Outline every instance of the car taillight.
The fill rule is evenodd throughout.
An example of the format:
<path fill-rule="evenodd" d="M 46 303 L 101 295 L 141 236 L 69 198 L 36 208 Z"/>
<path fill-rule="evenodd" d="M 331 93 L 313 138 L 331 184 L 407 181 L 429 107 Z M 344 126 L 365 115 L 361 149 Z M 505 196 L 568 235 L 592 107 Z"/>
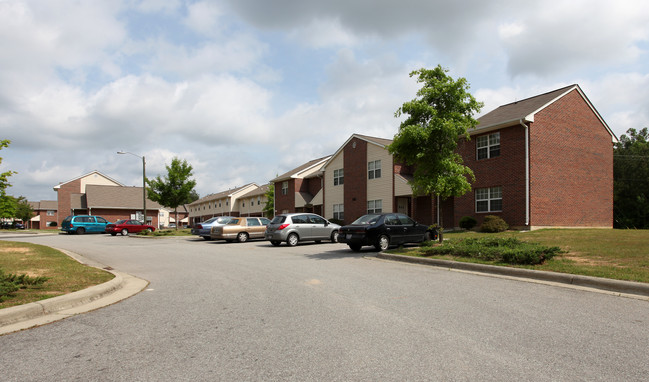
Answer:
<path fill-rule="evenodd" d="M 197 224 L 196 228 L 198 229 L 202 229 L 203 228 L 201 224 Z"/>
<path fill-rule="evenodd" d="M 284 224 L 280 225 L 277 229 L 278 230 L 282 230 L 289 226 L 291 224 Z"/>

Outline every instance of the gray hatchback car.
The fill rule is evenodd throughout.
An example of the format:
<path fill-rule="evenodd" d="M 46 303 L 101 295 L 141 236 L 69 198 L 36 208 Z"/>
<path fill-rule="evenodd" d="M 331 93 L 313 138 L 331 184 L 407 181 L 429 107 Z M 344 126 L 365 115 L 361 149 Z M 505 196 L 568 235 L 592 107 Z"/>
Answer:
<path fill-rule="evenodd" d="M 307 213 L 291 213 L 287 214 L 276 215 L 267 227 L 265 234 L 265 238 L 271 242 L 273 246 L 278 246 L 284 241 L 290 246 L 294 246 L 303 241 L 314 241 L 318 243 L 323 240 L 329 240 L 335 243 L 338 241 L 338 234 L 340 226 L 330 222 L 317 214 Z"/>

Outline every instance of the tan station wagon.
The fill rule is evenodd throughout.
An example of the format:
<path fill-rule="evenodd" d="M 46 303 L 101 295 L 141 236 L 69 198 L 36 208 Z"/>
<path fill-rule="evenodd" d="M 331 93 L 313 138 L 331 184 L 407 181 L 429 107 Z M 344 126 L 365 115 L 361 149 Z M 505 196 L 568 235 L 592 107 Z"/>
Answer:
<path fill-rule="evenodd" d="M 250 239 L 259 238 L 263 238 L 266 230 L 266 226 L 270 223 L 269 219 L 262 217 L 236 217 L 231 219 L 228 224 L 220 226 L 213 226 L 210 233 L 210 237 L 215 240 L 225 240 L 229 242 L 236 240 L 239 242 L 244 242 Z"/>

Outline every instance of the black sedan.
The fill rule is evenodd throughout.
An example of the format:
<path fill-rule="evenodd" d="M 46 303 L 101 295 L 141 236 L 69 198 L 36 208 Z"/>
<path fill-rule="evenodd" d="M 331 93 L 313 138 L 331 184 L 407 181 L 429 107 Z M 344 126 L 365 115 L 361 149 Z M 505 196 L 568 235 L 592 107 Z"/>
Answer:
<path fill-rule="evenodd" d="M 347 243 L 350 248 L 355 251 L 360 251 L 362 246 L 372 245 L 379 251 L 385 250 L 391 245 L 398 245 L 408 243 L 415 243 L 437 239 L 437 231 L 423 224 L 419 224 L 406 215 L 397 213 L 383 213 L 379 214 L 370 214 L 362 216 L 351 224 L 341 227 L 339 232 L 338 241 L 342 243 Z"/>

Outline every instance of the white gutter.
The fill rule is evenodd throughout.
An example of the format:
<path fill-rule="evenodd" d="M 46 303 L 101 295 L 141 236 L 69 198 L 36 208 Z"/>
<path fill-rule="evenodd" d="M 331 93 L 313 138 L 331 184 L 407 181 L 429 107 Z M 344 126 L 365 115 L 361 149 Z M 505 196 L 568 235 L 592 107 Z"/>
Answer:
<path fill-rule="evenodd" d="M 530 164 L 529 141 L 529 126 L 523 123 L 522 117 L 519 121 L 520 125 L 524 127 L 525 141 L 525 196 L 526 200 L 525 209 L 526 209 L 525 216 L 525 226 L 529 226 L 530 222 Z"/>

